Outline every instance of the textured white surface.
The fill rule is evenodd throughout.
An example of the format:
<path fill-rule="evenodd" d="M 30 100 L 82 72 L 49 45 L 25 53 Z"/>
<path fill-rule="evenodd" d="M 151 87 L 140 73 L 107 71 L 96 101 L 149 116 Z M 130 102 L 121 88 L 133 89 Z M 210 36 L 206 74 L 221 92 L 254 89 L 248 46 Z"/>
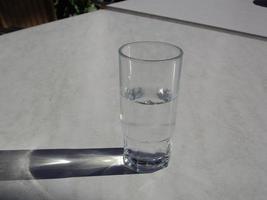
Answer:
<path fill-rule="evenodd" d="M 117 48 L 125 42 L 140 40 L 158 40 L 171 42 L 182 47 L 185 52 L 180 92 L 177 125 L 173 140 L 173 148 L 171 162 L 169 167 L 153 174 L 97 177 L 70 178 L 64 179 L 24 181 L 0 181 L 0 199 L 7 200 L 43 199 L 56 200 L 138 200 L 142 199 L 151 200 L 167 199 L 190 200 L 265 200 L 267 195 L 267 122 L 267 43 L 262 41 L 156 20 L 108 11 L 99 11 L 1 36 L 0 45 L 0 149 L 63 148 L 118 147 L 122 145 L 122 136 L 119 121 L 118 61 Z"/>
<path fill-rule="evenodd" d="M 212 26 L 231 30 L 253 34 L 255 35 L 267 37 L 267 27 L 266 23 L 267 17 L 267 8 L 254 5 L 252 0 L 204 0 L 200 1 L 196 0 L 128 0 L 126 1 L 108 5 L 111 7 L 134 11 L 166 17 Z"/>

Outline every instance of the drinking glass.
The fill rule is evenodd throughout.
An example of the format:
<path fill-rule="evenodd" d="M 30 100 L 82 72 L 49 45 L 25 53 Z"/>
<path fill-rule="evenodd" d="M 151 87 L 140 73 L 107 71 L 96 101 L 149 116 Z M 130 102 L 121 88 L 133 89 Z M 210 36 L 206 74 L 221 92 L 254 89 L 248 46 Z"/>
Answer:
<path fill-rule="evenodd" d="M 124 150 L 123 159 L 126 166 L 138 172 L 152 172 L 168 166 L 170 155 L 170 140 L 175 126 L 176 116 L 177 99 L 182 62 L 183 53 L 182 49 L 174 45 L 165 42 L 153 41 L 139 41 L 125 44 L 119 48 L 120 89 L 120 117 L 124 138 Z"/>

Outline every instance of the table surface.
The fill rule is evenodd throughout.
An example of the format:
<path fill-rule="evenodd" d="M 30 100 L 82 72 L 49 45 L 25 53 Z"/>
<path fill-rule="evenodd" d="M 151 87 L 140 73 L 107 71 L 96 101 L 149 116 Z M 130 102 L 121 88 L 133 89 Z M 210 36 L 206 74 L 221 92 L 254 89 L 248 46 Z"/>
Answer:
<path fill-rule="evenodd" d="M 10 199 L 23 200 L 27 199 L 86 200 L 90 199 L 99 200 L 123 200 L 127 199 L 136 200 L 144 199 L 149 200 L 169 199 L 190 200 L 196 199 L 201 200 L 265 200 L 267 195 L 267 122 L 267 43 L 263 41 L 159 20 L 102 10 L 0 36 L 0 150 L 57 148 L 97 148 L 122 146 L 122 135 L 119 119 L 118 47 L 127 42 L 141 40 L 157 40 L 170 42 L 179 46 L 184 50 L 184 59 L 177 116 L 177 125 L 175 130 L 170 167 L 151 174 L 90 177 L 42 180 L 0 181 L 0 199 Z"/>
<path fill-rule="evenodd" d="M 175 19 L 206 25 L 212 26 L 230 30 L 252 34 L 260 36 L 267 37 L 267 28 L 266 24 L 267 16 L 267 8 L 265 7 L 257 6 L 253 4 L 253 0 L 202 0 L 201 2 L 194 0 L 129 0 L 109 5 L 110 7 L 150 14 Z"/>

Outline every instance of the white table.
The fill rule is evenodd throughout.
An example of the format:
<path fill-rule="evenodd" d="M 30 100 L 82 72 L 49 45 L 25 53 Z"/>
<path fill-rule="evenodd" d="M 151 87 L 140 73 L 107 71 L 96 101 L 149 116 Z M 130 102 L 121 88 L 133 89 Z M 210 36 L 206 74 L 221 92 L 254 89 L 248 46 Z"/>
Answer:
<path fill-rule="evenodd" d="M 0 199 L 10 199 L 23 200 L 27 199 L 84 200 L 138 200 L 142 199 L 151 200 L 174 199 L 189 200 L 265 200 L 267 195 L 267 122 L 267 43 L 259 40 L 151 19 L 103 10 L 0 36 L 0 150 L 11 149 L 76 148 L 118 147 L 123 145 L 119 119 L 118 60 L 117 48 L 125 42 L 140 40 L 156 40 L 167 41 L 180 46 L 185 52 L 180 92 L 177 125 L 174 136 L 171 162 L 168 168 L 151 174 L 71 178 L 63 179 L 8 181 L 0 181 Z"/>
<path fill-rule="evenodd" d="M 267 19 L 267 8 L 254 5 L 252 0 L 204 0 L 200 1 L 196 0 L 129 0 L 109 5 L 110 8 L 119 9 L 149 14 L 166 18 L 198 24 L 225 29 L 237 32 L 245 33 L 264 37 L 267 38 L 267 27 L 266 23 Z"/>

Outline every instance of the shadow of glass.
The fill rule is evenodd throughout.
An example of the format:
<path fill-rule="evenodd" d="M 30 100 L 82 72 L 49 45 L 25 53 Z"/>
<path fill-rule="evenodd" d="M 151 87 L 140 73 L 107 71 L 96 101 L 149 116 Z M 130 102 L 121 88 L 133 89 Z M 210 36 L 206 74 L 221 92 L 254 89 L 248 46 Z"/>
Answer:
<path fill-rule="evenodd" d="M 0 151 L 0 180 L 22 180 L 41 179 L 64 178 L 71 177 L 94 176 L 113 175 L 136 174 L 136 172 L 131 170 L 124 165 L 122 156 L 123 152 L 123 148 L 100 148 L 98 149 L 48 149 L 26 150 L 4 150 Z"/>

